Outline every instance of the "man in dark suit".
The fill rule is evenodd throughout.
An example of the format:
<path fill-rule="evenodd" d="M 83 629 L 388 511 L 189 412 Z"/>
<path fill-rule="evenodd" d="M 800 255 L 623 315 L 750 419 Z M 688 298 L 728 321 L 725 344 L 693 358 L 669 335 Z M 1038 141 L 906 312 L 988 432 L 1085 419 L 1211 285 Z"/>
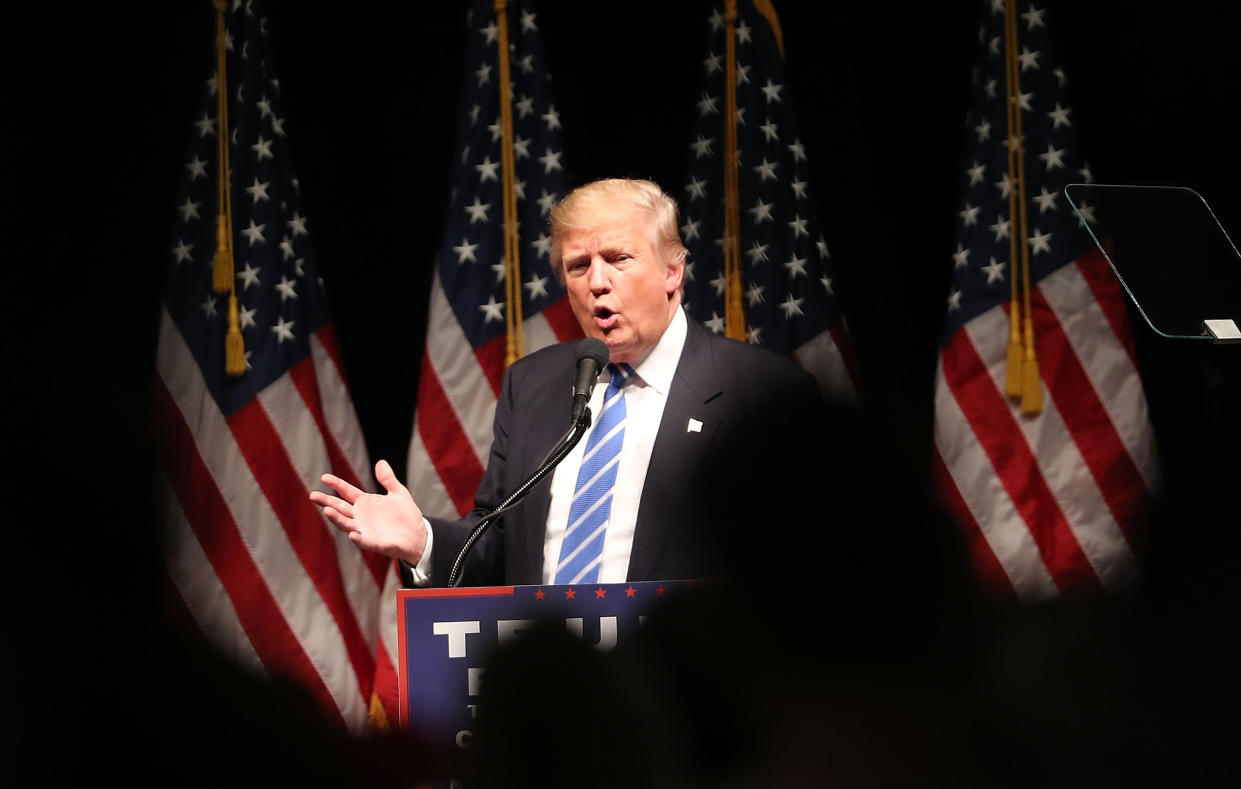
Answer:
<path fill-rule="evenodd" d="M 649 180 L 605 179 L 577 188 L 551 211 L 552 267 L 563 277 L 572 309 L 585 334 L 605 342 L 611 361 L 589 401 L 598 435 L 588 436 L 474 547 L 461 579 L 465 585 L 611 582 L 700 577 L 717 573 L 720 554 L 712 540 L 727 539 L 696 519 L 694 498 L 705 488 L 697 475 L 714 447 L 726 445 L 728 432 L 760 420 L 772 420 L 772 448 L 793 443 L 782 417 L 822 405 L 814 379 L 790 361 L 756 347 L 713 335 L 686 316 L 681 306 L 686 250 L 679 237 L 676 203 Z M 575 344 L 565 343 L 538 351 L 514 363 L 506 373 L 497 404 L 490 458 L 471 513 L 459 520 L 425 517 L 385 460 L 376 464 L 376 477 L 388 493 L 371 495 L 329 474 L 321 479 L 336 495 L 315 491 L 309 496 L 358 546 L 401 559 L 409 582 L 422 585 L 447 582 L 450 568 L 473 525 L 534 472 L 568 425 L 570 399 L 565 391 L 575 376 Z M 764 495 L 772 492 L 727 491 L 721 495 Z M 739 458 L 737 462 L 771 462 L 772 458 Z"/>

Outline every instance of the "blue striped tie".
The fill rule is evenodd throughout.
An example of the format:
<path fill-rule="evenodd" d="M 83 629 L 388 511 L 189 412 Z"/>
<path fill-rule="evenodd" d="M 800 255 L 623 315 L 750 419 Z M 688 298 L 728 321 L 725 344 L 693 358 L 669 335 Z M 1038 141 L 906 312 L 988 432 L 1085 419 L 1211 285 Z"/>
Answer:
<path fill-rule="evenodd" d="M 610 365 L 610 381 L 605 393 L 603 407 L 588 439 L 571 505 L 568 523 L 554 579 L 556 584 L 594 583 L 598 577 L 613 491 L 625 429 L 626 409 L 622 388 L 626 380 L 634 371 L 628 364 Z"/>

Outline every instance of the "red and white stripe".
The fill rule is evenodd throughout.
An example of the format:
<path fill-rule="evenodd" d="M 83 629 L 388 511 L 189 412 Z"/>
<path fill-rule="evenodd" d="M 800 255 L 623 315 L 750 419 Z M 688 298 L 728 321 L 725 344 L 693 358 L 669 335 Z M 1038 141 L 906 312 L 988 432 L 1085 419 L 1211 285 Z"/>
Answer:
<path fill-rule="evenodd" d="M 1124 296 L 1101 254 L 1093 252 L 1041 280 L 1031 293 L 1039 369 L 1045 392 L 1043 412 L 1028 417 L 1003 393 L 1009 326 L 1004 304 L 971 320 L 942 348 L 936 379 L 935 410 L 936 482 L 951 513 L 966 530 L 972 558 L 990 587 L 1023 600 L 1034 600 L 1087 590 L 1119 590 L 1131 583 L 1137 571 L 1135 527 L 1150 505 L 1159 480 L 1155 448 L 1125 313 Z"/>
<path fill-rule="evenodd" d="M 407 461 L 408 486 L 423 512 L 449 517 L 465 514 L 473 505 L 473 498 L 486 466 L 492 439 L 492 424 L 504 368 L 504 335 L 478 349 L 473 349 L 454 314 L 437 272 L 432 283 L 426 345 L 420 376 L 418 401 L 414 417 L 414 429 Z M 549 345 L 582 337 L 564 296 L 546 308 L 524 320 L 522 326 L 526 354 Z"/>
<path fill-rule="evenodd" d="M 161 324 L 153 412 L 160 432 L 168 539 L 167 566 L 171 579 L 200 628 L 217 648 L 264 672 L 292 675 L 349 729 L 360 732 L 367 725 L 378 660 L 387 659 L 379 634 L 381 597 L 396 573 L 392 561 L 362 553 L 328 522 L 306 496 L 326 470 L 371 491 L 367 455 L 330 325 L 311 337 L 311 354 L 228 418 L 210 395 L 196 363 L 174 322 L 165 311 Z M 381 598 L 395 612 L 395 593 Z"/>
<path fill-rule="evenodd" d="M 852 403 L 857 401 L 856 383 L 858 375 L 846 326 L 843 321 L 836 327 L 823 331 L 794 350 L 793 359 L 816 378 L 823 394 L 829 401 L 841 403 Z"/>

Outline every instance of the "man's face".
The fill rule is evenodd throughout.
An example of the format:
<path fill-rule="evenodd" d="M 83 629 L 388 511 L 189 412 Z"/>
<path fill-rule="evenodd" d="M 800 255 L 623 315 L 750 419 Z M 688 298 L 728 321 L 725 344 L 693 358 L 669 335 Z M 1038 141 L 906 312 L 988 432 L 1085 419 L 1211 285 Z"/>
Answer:
<path fill-rule="evenodd" d="M 577 228 L 565 229 L 558 237 L 560 257 L 571 307 L 586 336 L 599 338 L 608 346 L 611 362 L 632 362 L 650 350 L 659 340 L 680 303 L 679 289 L 684 267 L 683 261 L 663 262 L 654 241 L 650 215 L 641 209 L 623 204 L 615 207 L 597 207 L 576 217 Z"/>

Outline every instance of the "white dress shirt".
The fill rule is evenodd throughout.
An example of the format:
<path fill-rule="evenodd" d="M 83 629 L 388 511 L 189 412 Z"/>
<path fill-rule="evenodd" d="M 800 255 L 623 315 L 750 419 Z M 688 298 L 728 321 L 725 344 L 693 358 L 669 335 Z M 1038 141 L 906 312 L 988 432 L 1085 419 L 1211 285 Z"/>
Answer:
<path fill-rule="evenodd" d="M 597 583 L 618 583 L 626 580 L 639 504 L 654 444 L 671 385 L 683 350 L 687 332 L 687 320 L 682 309 L 677 309 L 670 324 L 655 346 L 646 356 L 631 365 L 636 373 L 624 386 L 626 409 L 625 433 L 617 471 Z M 549 508 L 544 541 L 543 583 L 553 584 L 580 466 L 589 434 L 559 464 L 552 475 Z M 429 586 L 433 533 L 426 519 L 427 543 L 421 559 L 413 568 L 413 580 L 416 586 Z M 605 368 L 588 402 L 592 415 L 598 416 L 610 376 Z"/>

